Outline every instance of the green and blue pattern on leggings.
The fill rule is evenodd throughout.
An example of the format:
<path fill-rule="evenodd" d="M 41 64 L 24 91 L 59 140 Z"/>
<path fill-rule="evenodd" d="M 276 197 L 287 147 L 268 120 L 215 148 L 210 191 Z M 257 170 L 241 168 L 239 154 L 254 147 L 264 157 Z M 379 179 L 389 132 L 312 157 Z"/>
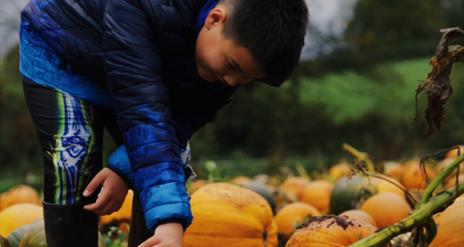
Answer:
<path fill-rule="evenodd" d="M 95 144 L 93 129 L 87 124 L 90 122 L 88 113 L 80 100 L 75 98 L 68 94 L 57 94 L 58 107 L 62 121 L 59 125 L 57 134 L 55 138 L 56 145 L 51 153 L 55 166 L 55 181 L 57 190 L 55 196 L 55 203 L 63 205 L 73 204 L 80 200 L 83 189 L 81 187 L 86 185 L 86 181 L 81 181 L 87 177 L 82 175 L 82 171 L 87 171 L 87 161 L 89 152 Z"/>

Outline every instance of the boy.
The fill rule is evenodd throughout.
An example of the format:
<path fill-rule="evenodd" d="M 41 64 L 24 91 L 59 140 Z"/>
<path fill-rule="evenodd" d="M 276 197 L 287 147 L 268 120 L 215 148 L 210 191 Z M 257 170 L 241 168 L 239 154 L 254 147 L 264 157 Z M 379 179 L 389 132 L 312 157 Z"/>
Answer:
<path fill-rule="evenodd" d="M 141 204 L 146 230 L 139 228 L 136 206 L 131 227 L 129 246 L 134 246 L 146 240 L 141 246 L 182 246 L 183 232 L 193 220 L 184 181 L 191 173 L 186 165 L 189 151 L 188 141 L 197 130 L 213 119 L 217 111 L 225 105 L 239 86 L 258 80 L 273 86 L 281 85 L 298 63 L 307 25 L 308 14 L 304 0 L 39 0 L 31 0 L 22 13 L 20 56 L 20 67 L 26 99 L 40 140 L 44 162 L 44 218 L 48 246 L 97 246 L 97 214 L 108 214 L 120 207 L 129 185 L 133 187 Z M 124 144 L 118 151 L 127 150 L 127 155 L 113 155 L 109 163 L 127 167 L 122 170 L 102 168 L 102 128 L 107 128 L 118 146 Z"/>

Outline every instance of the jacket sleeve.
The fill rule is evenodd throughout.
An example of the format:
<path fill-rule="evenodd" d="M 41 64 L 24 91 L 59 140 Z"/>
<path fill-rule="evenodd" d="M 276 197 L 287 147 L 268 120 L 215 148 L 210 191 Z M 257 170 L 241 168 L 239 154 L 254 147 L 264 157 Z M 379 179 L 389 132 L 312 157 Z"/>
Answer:
<path fill-rule="evenodd" d="M 168 106 L 168 93 L 162 77 L 162 64 L 155 38 L 155 30 L 153 30 L 153 16 L 148 16 L 144 6 L 139 5 L 140 1 L 130 0 L 115 0 L 108 2 L 103 15 L 103 33 L 102 41 L 105 48 L 105 63 L 108 86 L 112 94 L 113 108 L 116 113 L 118 124 L 123 134 L 125 144 L 133 173 L 133 186 L 139 195 L 148 228 L 153 231 L 159 224 L 166 222 L 179 222 L 186 228 L 191 224 L 192 218 L 189 201 L 189 197 L 186 191 L 184 170 L 180 157 L 179 145 L 173 125 L 172 114 Z"/>

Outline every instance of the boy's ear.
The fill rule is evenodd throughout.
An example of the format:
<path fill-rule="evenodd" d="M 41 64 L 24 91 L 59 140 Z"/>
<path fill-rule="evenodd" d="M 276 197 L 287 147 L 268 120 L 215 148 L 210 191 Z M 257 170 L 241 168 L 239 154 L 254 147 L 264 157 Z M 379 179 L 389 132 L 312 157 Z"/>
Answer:
<path fill-rule="evenodd" d="M 216 25 L 219 24 L 224 24 L 227 18 L 228 13 L 226 9 L 221 6 L 216 6 L 218 7 L 213 8 L 208 14 L 206 19 L 204 25 L 205 28 L 210 29 Z"/>

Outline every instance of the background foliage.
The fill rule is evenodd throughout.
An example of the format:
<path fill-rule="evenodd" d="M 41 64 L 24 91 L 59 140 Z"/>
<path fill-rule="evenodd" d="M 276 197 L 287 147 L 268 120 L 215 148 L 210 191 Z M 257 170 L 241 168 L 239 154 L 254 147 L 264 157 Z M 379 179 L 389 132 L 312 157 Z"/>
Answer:
<path fill-rule="evenodd" d="M 404 159 L 454 145 L 463 143 L 464 97 L 464 64 L 456 65 L 451 79 L 455 90 L 447 106 L 447 123 L 442 129 L 429 138 L 422 136 L 422 121 L 417 125 L 411 124 L 415 114 L 414 94 L 419 81 L 424 79 L 431 68 L 428 62 L 440 37 L 439 28 L 464 24 L 464 0 L 426 0 L 422 1 L 406 0 L 375 1 L 371 0 L 359 0 L 349 23 L 342 38 L 334 41 L 333 52 L 302 62 L 289 82 L 277 89 L 258 84 L 247 85 L 236 94 L 233 101 L 218 116 L 216 120 L 194 136 L 192 143 L 194 166 L 202 173 L 202 165 L 205 160 L 216 160 L 221 170 L 230 176 L 237 174 L 256 174 L 262 172 L 273 173 L 283 164 L 300 164 L 312 169 L 322 169 L 344 157 L 340 147 L 344 141 L 370 153 L 375 160 Z M 5 181 L 14 177 L 27 178 L 29 174 L 38 174 L 41 168 L 41 160 L 34 129 L 23 97 L 19 74 L 17 70 L 18 52 L 15 48 L 0 63 L 0 179 Z M 106 154 L 114 148 L 111 140 L 107 138 Z M 422 119 L 424 99 L 420 98 L 420 118 Z"/>

